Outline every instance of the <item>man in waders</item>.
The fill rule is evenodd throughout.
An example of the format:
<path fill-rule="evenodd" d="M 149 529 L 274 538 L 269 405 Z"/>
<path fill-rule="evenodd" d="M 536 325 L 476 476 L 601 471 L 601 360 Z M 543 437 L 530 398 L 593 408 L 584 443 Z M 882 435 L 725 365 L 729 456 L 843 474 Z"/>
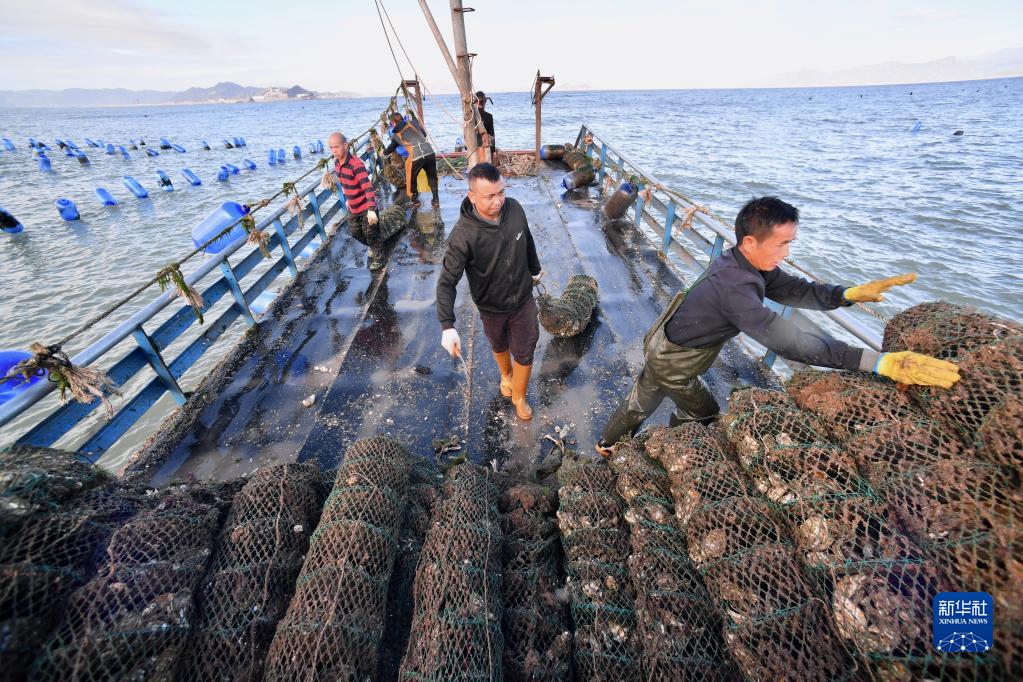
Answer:
<path fill-rule="evenodd" d="M 476 132 L 477 143 L 477 147 L 484 150 L 489 149 L 489 157 L 481 159 L 491 163 L 496 164 L 496 139 L 494 129 L 494 122 L 493 115 L 485 110 L 486 102 L 489 100 L 492 104 L 493 100 L 485 95 L 484 91 L 477 91 L 475 94 L 475 101 L 474 106 L 484 128 L 484 133 Z M 486 156 L 485 151 L 482 155 Z"/>
<path fill-rule="evenodd" d="M 678 294 L 644 337 L 645 363 L 635 384 L 605 426 L 596 447 L 605 457 L 617 440 L 631 436 L 668 396 L 677 408 L 669 423 L 673 426 L 688 421 L 711 422 L 720 408 L 700 377 L 715 360 L 725 342 L 743 332 L 783 358 L 816 366 L 873 372 L 901 383 L 950 388 L 959 378 L 957 365 L 913 352 L 882 353 L 850 346 L 833 338 L 805 330 L 762 305 L 764 297 L 794 308 L 829 310 L 859 302 L 881 301 L 887 289 L 915 281 L 915 274 L 903 275 L 848 288 L 836 285 L 818 284 L 787 274 L 779 268 L 797 234 L 798 209 L 772 196 L 750 200 L 738 213 L 735 224 L 736 245 L 712 263 L 687 291 Z"/>
<path fill-rule="evenodd" d="M 391 126 L 391 141 L 384 151 L 384 155 L 388 156 L 400 146 L 406 150 L 405 166 L 406 191 L 411 200 L 413 209 L 420 205 L 418 197 L 419 193 L 417 179 L 420 171 L 425 170 L 427 178 L 432 194 L 432 204 L 434 208 L 439 207 L 438 179 L 435 153 L 428 140 L 426 132 L 420 123 L 410 116 L 407 120 L 398 113 L 393 113 L 389 118 Z"/>
<path fill-rule="evenodd" d="M 339 132 L 333 132 L 328 139 L 328 146 L 335 161 L 334 172 L 338 179 L 347 204 L 349 229 L 353 238 L 368 247 L 368 267 L 372 272 L 381 269 L 383 265 L 383 252 L 375 201 L 375 192 L 364 164 L 355 154 L 350 153 L 348 141 L 344 135 Z"/>
<path fill-rule="evenodd" d="M 501 375 L 500 393 L 511 399 L 519 420 L 530 420 L 533 414 L 526 397 L 535 347 L 539 337 L 538 310 L 531 290 L 543 275 L 524 210 L 518 202 L 505 196 L 505 186 L 498 169 L 490 163 L 479 163 L 468 172 L 469 192 L 460 209 L 461 214 L 450 235 L 436 292 L 437 312 L 442 330 L 442 346 L 454 357 L 461 357 L 460 339 L 455 327 L 454 305 L 457 285 L 464 273 L 468 278 L 471 296 L 476 305 Z"/>

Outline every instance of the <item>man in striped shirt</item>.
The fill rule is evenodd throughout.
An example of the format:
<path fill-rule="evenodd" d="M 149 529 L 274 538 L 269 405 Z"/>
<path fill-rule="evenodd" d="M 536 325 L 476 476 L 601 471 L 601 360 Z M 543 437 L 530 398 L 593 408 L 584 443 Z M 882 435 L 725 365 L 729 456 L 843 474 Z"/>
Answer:
<path fill-rule="evenodd" d="M 335 161 L 334 172 L 338 179 L 347 204 L 349 229 L 353 238 L 368 247 L 368 266 L 371 271 L 377 271 L 383 267 L 383 251 L 376 210 L 375 191 L 364 164 L 355 154 L 350 153 L 348 141 L 344 135 L 335 131 L 328 139 L 328 145 Z"/>

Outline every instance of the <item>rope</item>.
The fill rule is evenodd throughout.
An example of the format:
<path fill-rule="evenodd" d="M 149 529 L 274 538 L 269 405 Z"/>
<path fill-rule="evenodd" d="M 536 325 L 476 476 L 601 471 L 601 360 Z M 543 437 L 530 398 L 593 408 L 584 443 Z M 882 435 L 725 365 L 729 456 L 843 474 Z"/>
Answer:
<path fill-rule="evenodd" d="M 378 16 L 388 47 L 397 70 L 403 82 L 405 78 L 397 59 L 388 33 L 385 26 L 383 16 L 381 12 L 381 7 L 380 0 L 375 0 L 375 5 Z M 405 49 L 402 47 L 403 53 Z M 395 32 L 396 38 L 397 40 L 397 35 Z"/>

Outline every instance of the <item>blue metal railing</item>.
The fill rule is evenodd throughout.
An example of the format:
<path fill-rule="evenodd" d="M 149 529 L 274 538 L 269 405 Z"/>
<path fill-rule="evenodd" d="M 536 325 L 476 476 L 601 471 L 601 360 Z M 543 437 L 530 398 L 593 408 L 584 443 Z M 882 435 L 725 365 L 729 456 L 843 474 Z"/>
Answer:
<path fill-rule="evenodd" d="M 311 219 L 304 228 L 297 215 L 285 220 L 286 209 L 282 206 L 258 223 L 257 229 L 271 229 L 272 233 L 267 247 L 272 257 L 278 249 L 281 255 L 245 290 L 243 280 L 265 260 L 259 249 L 252 249 L 238 263 L 232 264 L 228 258 L 245 247 L 246 237 L 242 236 L 187 275 L 184 280 L 192 287 L 218 267 L 222 276 L 201 291 L 204 312 L 229 294 L 234 301 L 217 319 L 195 329 L 196 317 L 191 307 L 185 304 L 150 332 L 145 326 L 177 299 L 174 291 L 165 292 L 111 331 L 72 358 L 72 363 L 81 366 L 90 365 L 104 359 L 121 343 L 131 338 L 135 346 L 115 361 L 106 372 L 116 386 L 123 387 L 148 367 L 157 375 L 137 391 L 117 399 L 115 415 L 90 431 L 78 451 L 86 460 L 95 461 L 108 450 L 165 394 L 169 393 L 180 406 L 187 399 L 178 382 L 188 369 L 241 318 L 249 328 L 256 323 L 249 305 L 287 268 L 293 277 L 297 275 L 296 257 L 319 235 L 321 245 L 327 242 L 325 225 L 335 216 L 345 217 L 345 201 L 339 190 L 320 190 L 320 177 L 299 192 L 308 203 L 306 210 Z M 62 404 L 44 416 L 15 440 L 19 445 L 50 446 L 83 423 L 101 403 L 97 400 L 87 404 L 72 402 Z M 54 389 L 54 383 L 42 380 L 0 406 L 0 428 L 31 408 Z M 366 163 L 372 182 L 377 180 L 378 160 L 372 145 L 366 139 L 355 150 Z M 191 329 L 195 336 L 178 355 L 169 361 L 163 356 L 169 346 L 183 337 Z M 325 204 L 332 196 L 337 200 L 324 210 Z M 297 239 L 289 243 L 289 237 L 297 234 Z"/>
<path fill-rule="evenodd" d="M 576 146 L 592 158 L 599 158 L 598 182 L 602 183 L 609 175 L 618 182 L 628 181 L 633 175 L 641 178 L 637 183 L 639 190 L 633 211 L 636 225 L 646 224 L 659 238 L 660 252 L 666 256 L 671 254 L 680 258 L 687 266 L 703 270 L 729 246 L 735 246 L 734 232 L 713 217 L 695 212 L 690 226 L 686 226 L 679 212 L 694 208 L 690 202 L 662 190 L 665 184 L 633 162 L 604 140 L 584 123 L 576 139 Z M 799 311 L 768 300 L 767 304 L 784 317 L 800 316 L 800 321 L 826 333 L 828 326 L 838 326 L 874 350 L 881 350 L 881 336 L 850 315 L 849 308 L 811 313 Z M 761 360 L 770 368 L 776 360 L 776 355 L 768 350 Z M 643 178 L 650 184 L 651 194 L 649 201 L 645 201 L 642 192 L 646 187 Z"/>

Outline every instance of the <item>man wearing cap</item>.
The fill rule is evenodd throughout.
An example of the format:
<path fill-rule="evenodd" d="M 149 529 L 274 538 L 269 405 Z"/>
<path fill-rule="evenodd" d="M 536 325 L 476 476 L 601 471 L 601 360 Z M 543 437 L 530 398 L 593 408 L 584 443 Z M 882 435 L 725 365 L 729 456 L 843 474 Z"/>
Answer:
<path fill-rule="evenodd" d="M 425 170 L 432 195 L 432 204 L 434 208 L 439 207 L 438 179 L 435 152 L 422 125 L 411 115 L 407 118 L 396 112 L 390 115 L 389 120 L 391 127 L 391 142 L 384 151 L 384 155 L 388 156 L 400 147 L 405 149 L 407 155 L 405 160 L 406 180 L 406 191 L 412 202 L 412 208 L 419 207 L 417 176 L 421 170 Z"/>
<path fill-rule="evenodd" d="M 672 426 L 691 421 L 707 423 L 717 415 L 720 407 L 699 376 L 713 364 L 725 342 L 742 332 L 785 359 L 817 366 L 875 373 L 903 384 L 950 388 L 960 377 L 954 363 L 909 351 L 880 353 L 850 345 L 821 333 L 806 330 L 764 306 L 764 298 L 798 309 L 831 310 L 858 302 L 881 302 L 887 289 L 915 282 L 916 274 L 901 275 L 851 287 L 809 282 L 779 269 L 798 233 L 799 210 L 776 197 L 760 197 L 745 203 L 735 221 L 736 246 L 715 259 L 688 289 L 677 294 L 643 339 L 645 363 L 635 383 L 603 429 L 596 449 L 606 457 L 617 440 L 630 437 L 667 397 L 674 402 L 676 409 L 669 422 Z"/>
<path fill-rule="evenodd" d="M 485 132 L 481 133 L 477 131 L 477 147 L 482 148 L 489 149 L 489 156 L 482 159 L 496 164 L 496 139 L 494 129 L 494 124 L 493 115 L 485 110 L 486 103 L 488 100 L 493 103 L 492 98 L 487 97 L 483 91 L 476 91 L 474 106 L 482 122 Z"/>

